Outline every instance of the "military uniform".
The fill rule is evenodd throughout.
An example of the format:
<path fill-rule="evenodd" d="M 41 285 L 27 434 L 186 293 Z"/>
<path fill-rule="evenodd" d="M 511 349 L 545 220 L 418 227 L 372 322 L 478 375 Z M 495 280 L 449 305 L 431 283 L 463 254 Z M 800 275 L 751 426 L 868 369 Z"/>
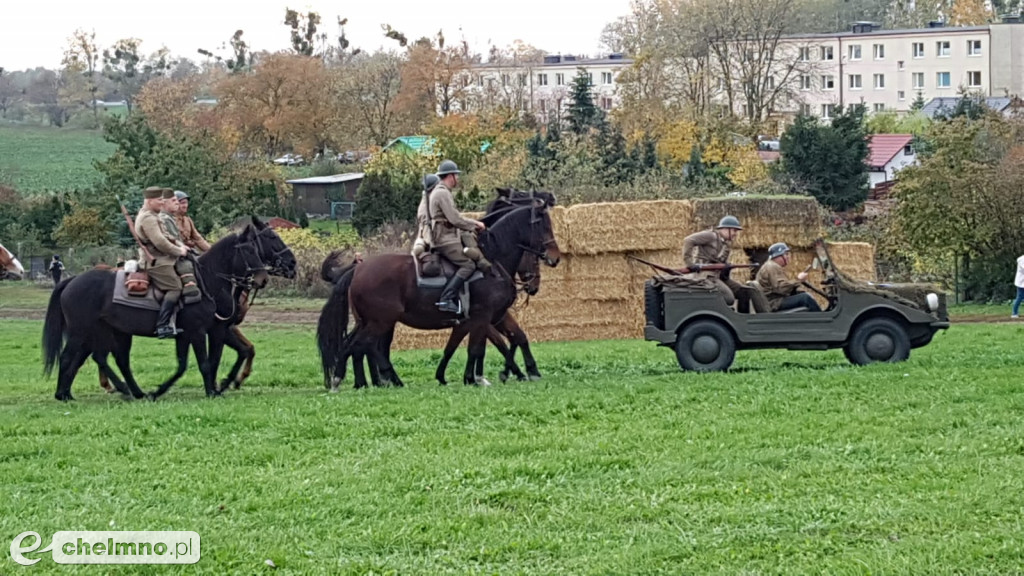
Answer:
<path fill-rule="evenodd" d="M 431 243 L 435 250 L 458 267 L 457 275 L 464 280 L 468 279 L 475 270 L 476 264 L 463 252 L 464 248 L 460 231 L 474 231 L 476 227 L 476 221 L 463 217 L 457 209 L 451 192 L 443 183 L 439 183 L 429 195 L 428 204 L 428 209 L 431 216 Z"/>
<path fill-rule="evenodd" d="M 194 265 L 191 260 L 184 258 L 179 258 L 176 262 L 174 267 L 176 272 L 182 280 L 183 288 L 183 294 L 186 298 L 186 303 L 192 303 L 202 295 L 197 284 Z M 160 212 L 160 219 L 168 238 L 180 245 L 187 245 L 184 241 L 180 230 L 177 224 L 177 215 L 165 210 Z M 174 191 L 169 188 L 163 188 L 162 197 L 165 202 L 170 201 L 177 202 Z"/>
<path fill-rule="evenodd" d="M 683 248 L 683 258 L 685 266 L 690 267 L 696 264 L 727 264 L 731 253 L 730 243 L 723 239 L 716 230 L 712 229 L 689 235 L 685 238 Z M 716 270 L 709 270 L 694 273 L 697 275 L 711 280 L 725 299 L 727 305 L 732 305 L 744 286 L 728 277 L 728 272 Z"/>
<path fill-rule="evenodd" d="M 161 338 L 172 336 L 176 333 L 170 325 L 174 310 L 181 295 L 183 287 L 181 279 L 175 269 L 175 265 L 180 256 L 181 243 L 168 237 L 158 213 L 151 210 L 144 205 L 136 216 L 135 225 L 136 234 L 139 240 L 148 251 L 152 259 L 147 259 L 146 254 L 140 249 L 141 268 L 145 269 L 151 282 L 165 294 L 161 307 L 157 327 L 157 336 Z M 160 187 L 149 187 L 143 193 L 145 199 L 162 198 L 163 191 Z"/>
<path fill-rule="evenodd" d="M 778 311 L 801 307 L 806 307 L 812 311 L 821 311 L 820 307 L 810 294 L 799 291 L 802 282 L 788 279 L 783 267 L 773 259 L 789 252 L 789 247 L 779 243 L 772 246 L 769 251 L 769 259 L 759 269 L 756 278 L 758 284 L 768 301 L 771 311 Z"/>
<path fill-rule="evenodd" d="M 202 253 L 209 251 L 210 245 L 201 234 L 197 230 L 192 219 L 183 211 L 179 210 L 179 212 L 175 215 L 176 223 L 181 235 L 181 240 L 186 246 Z M 174 196 L 180 202 L 189 198 L 188 194 L 182 191 L 175 191 Z"/>

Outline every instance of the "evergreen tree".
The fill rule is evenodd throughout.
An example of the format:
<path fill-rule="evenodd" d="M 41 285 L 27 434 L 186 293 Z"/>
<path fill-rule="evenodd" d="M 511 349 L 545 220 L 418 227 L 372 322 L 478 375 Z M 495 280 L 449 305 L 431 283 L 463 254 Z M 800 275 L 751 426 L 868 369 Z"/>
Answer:
<path fill-rule="evenodd" d="M 642 148 L 641 163 L 644 172 L 649 172 L 658 168 L 658 160 L 656 148 L 656 141 L 649 133 L 645 133 L 641 143 Z"/>
<path fill-rule="evenodd" d="M 856 105 L 846 109 L 839 107 L 830 125 L 821 125 L 815 117 L 799 116 L 783 135 L 780 142 L 782 157 L 782 172 L 802 185 L 822 204 L 834 210 L 840 211 L 855 207 L 866 199 L 868 176 L 865 161 L 868 151 L 864 121 L 864 105 Z"/>
<path fill-rule="evenodd" d="M 590 75 L 581 67 L 570 86 L 570 102 L 567 112 L 567 122 L 570 130 L 576 134 L 584 134 L 589 128 L 599 126 L 599 121 L 603 118 L 603 113 L 594 103 L 591 87 Z"/>
<path fill-rule="evenodd" d="M 408 186 L 394 185 L 388 174 L 377 172 L 367 172 L 356 193 L 356 208 L 352 218 L 352 225 L 361 236 L 371 235 L 379 226 L 396 221 L 413 222 L 422 192 L 418 186 Z"/>
<path fill-rule="evenodd" d="M 915 112 L 921 110 L 925 105 L 926 103 L 924 99 L 922 91 L 918 91 L 915 99 L 910 106 L 910 111 Z"/>

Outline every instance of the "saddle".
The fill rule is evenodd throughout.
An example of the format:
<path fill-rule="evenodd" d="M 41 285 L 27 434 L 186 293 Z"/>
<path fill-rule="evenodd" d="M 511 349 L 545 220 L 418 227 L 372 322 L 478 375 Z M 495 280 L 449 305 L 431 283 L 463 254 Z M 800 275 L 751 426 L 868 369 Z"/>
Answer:
<path fill-rule="evenodd" d="M 112 302 L 140 309 L 159 311 L 166 292 L 150 283 L 147 271 L 139 269 L 137 261 L 130 260 L 125 263 L 124 268 L 117 268 Z M 201 301 L 201 294 L 196 287 L 193 292 L 184 291 L 178 307 Z"/>
<path fill-rule="evenodd" d="M 417 286 L 421 289 L 442 291 L 449 281 L 456 273 L 457 267 L 438 253 L 431 251 L 426 251 L 418 257 L 413 257 Z M 460 290 L 459 296 L 462 304 L 463 315 L 468 314 L 469 306 L 469 288 L 470 284 L 484 277 L 483 273 L 477 270 L 470 277 Z"/>

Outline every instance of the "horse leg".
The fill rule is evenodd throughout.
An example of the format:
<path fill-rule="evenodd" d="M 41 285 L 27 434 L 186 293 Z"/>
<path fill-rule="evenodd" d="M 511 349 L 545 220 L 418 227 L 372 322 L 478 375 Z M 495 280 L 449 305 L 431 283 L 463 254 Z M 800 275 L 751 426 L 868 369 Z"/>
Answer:
<path fill-rule="evenodd" d="M 81 367 L 89 357 L 89 351 L 79 342 L 73 340 L 69 340 L 62 353 L 59 362 L 59 370 L 58 383 L 55 395 L 55 400 L 64 401 L 75 400 L 71 393 L 71 386 L 75 376 Z"/>
<path fill-rule="evenodd" d="M 114 335 L 115 343 L 113 353 L 115 361 L 131 396 L 137 399 L 145 398 L 146 394 L 140 388 L 135 379 L 130 367 L 130 354 L 132 347 L 133 340 L 131 334 L 123 333 L 119 333 Z"/>
<path fill-rule="evenodd" d="M 231 327 L 230 332 L 243 347 L 246 356 L 245 361 L 245 365 L 240 378 L 235 381 L 234 389 L 239 389 L 246 379 L 251 375 L 255 352 L 254 344 L 242 334 L 237 324 Z"/>
<path fill-rule="evenodd" d="M 470 330 L 466 369 L 464 375 L 464 384 L 469 385 L 490 386 L 490 383 L 483 376 L 482 372 L 487 340 L 486 326 L 484 327 L 477 326 Z"/>
<path fill-rule="evenodd" d="M 459 346 L 468 334 L 469 330 L 465 324 L 458 324 L 452 331 L 444 349 L 443 356 L 435 372 L 435 379 L 442 385 L 447 385 L 446 374 L 447 367 L 452 357 Z"/>
<path fill-rule="evenodd" d="M 372 363 L 376 363 L 379 372 L 380 382 L 384 384 L 390 384 L 396 386 L 404 386 L 391 364 L 389 354 L 395 325 L 385 328 L 379 325 L 367 325 L 365 332 L 361 336 L 360 340 L 362 348 L 370 355 L 372 368 Z"/>
<path fill-rule="evenodd" d="M 507 315 L 503 320 L 501 328 L 504 333 L 509 340 L 511 345 L 511 352 L 514 358 L 516 348 L 521 348 L 526 369 L 527 378 L 532 381 L 541 380 L 541 375 L 538 369 L 537 364 L 531 352 L 528 338 L 525 332 L 512 315 Z"/>
<path fill-rule="evenodd" d="M 212 397 L 220 395 L 215 386 L 215 379 L 214 368 L 211 362 L 207 347 L 207 334 L 202 331 L 198 331 L 190 336 L 191 344 L 204 383 L 204 387 L 207 397 Z M 220 352 L 223 348 L 223 340 L 221 336 L 217 341 L 219 350 L 216 353 L 219 359 Z"/>
<path fill-rule="evenodd" d="M 102 389 L 109 393 L 115 392 L 115 388 L 111 385 L 106 373 L 100 370 L 99 375 L 99 382 Z"/>
<path fill-rule="evenodd" d="M 229 337 L 230 332 L 228 326 L 222 325 L 213 325 L 203 340 L 205 345 L 208 340 L 207 365 L 207 370 L 209 371 L 210 385 L 216 395 L 220 395 L 224 389 L 218 389 L 216 385 L 216 377 L 223 354 L 225 342 Z"/>
<path fill-rule="evenodd" d="M 130 399 L 131 395 L 129 390 L 125 383 L 121 381 L 113 371 L 107 360 L 108 352 L 104 352 L 94 351 L 91 356 L 93 360 L 98 366 L 100 376 L 102 381 L 106 381 L 108 386 L 113 382 L 113 388 L 120 392 L 126 399 Z M 109 391 L 113 393 L 113 389 Z"/>
<path fill-rule="evenodd" d="M 157 390 L 150 395 L 151 399 L 156 400 L 168 391 L 181 377 L 187 369 L 188 353 L 190 342 L 189 338 L 183 334 L 179 334 L 175 339 L 176 345 L 176 354 L 178 362 L 178 366 L 174 375 L 159 386 Z"/>
<path fill-rule="evenodd" d="M 514 351 L 508 347 L 502 334 L 495 326 L 489 325 L 487 331 L 487 340 L 491 342 L 499 351 L 503 356 L 505 361 L 503 370 L 499 373 L 499 378 L 502 383 L 506 382 L 510 373 L 516 377 L 519 382 L 525 380 L 525 376 L 515 362 Z M 482 364 L 480 367 L 480 373 L 484 372 Z"/>
<path fill-rule="evenodd" d="M 404 387 L 404 383 L 399 377 L 393 368 L 390 357 L 390 353 L 395 331 L 395 326 L 394 325 L 386 335 L 379 340 L 377 345 L 381 355 L 385 358 L 387 365 L 391 367 L 391 381 L 394 386 L 399 387 Z M 371 378 L 376 371 L 378 381 L 380 378 L 380 367 L 373 361 L 371 356 L 370 366 Z"/>
<path fill-rule="evenodd" d="M 242 383 L 248 374 L 242 370 L 243 366 L 247 361 L 251 361 L 251 355 L 255 353 L 251 345 L 236 329 L 237 328 L 234 324 L 227 332 L 224 337 L 224 344 L 236 351 L 238 355 L 235 362 L 227 375 L 220 383 L 219 390 L 222 392 L 226 390 L 233 384 L 235 389 L 239 389 Z"/>

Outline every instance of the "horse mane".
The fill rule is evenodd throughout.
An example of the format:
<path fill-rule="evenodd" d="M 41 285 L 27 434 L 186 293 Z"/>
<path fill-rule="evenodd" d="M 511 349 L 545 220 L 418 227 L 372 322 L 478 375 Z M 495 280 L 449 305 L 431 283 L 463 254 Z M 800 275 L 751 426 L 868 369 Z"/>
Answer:
<path fill-rule="evenodd" d="M 531 205 L 519 206 L 506 211 L 499 212 L 502 216 L 496 221 L 493 227 L 489 227 L 480 234 L 479 243 L 482 250 L 488 254 L 489 259 L 508 252 L 515 248 L 518 242 L 515 234 L 522 223 L 522 218 L 531 218 L 534 213 L 535 207 Z"/>

